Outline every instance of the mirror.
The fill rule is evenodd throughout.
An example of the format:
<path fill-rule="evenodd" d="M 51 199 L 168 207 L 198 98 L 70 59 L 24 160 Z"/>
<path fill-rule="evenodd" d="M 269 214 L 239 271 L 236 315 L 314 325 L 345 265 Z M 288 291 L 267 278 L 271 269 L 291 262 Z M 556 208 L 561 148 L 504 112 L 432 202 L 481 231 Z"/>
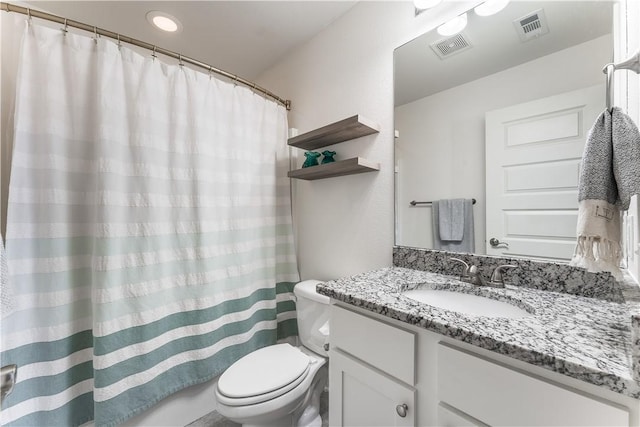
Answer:
<path fill-rule="evenodd" d="M 443 249 L 434 239 L 433 208 L 429 202 L 445 199 L 473 199 L 473 234 L 476 248 L 464 252 L 567 261 L 572 256 L 575 243 L 578 169 L 587 130 L 605 106 L 605 79 L 602 69 L 613 57 L 613 3 L 609 1 L 511 1 L 502 11 L 490 16 L 480 16 L 469 10 L 467 27 L 455 36 L 443 37 L 435 29 L 398 48 L 394 51 L 395 81 L 395 161 L 396 245 L 424 248 Z"/>

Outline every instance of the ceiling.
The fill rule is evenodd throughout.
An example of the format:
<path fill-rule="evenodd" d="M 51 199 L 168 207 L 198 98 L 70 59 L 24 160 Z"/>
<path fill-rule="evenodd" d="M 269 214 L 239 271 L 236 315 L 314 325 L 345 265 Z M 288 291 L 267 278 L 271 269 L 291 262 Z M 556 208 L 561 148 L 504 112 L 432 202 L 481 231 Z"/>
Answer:
<path fill-rule="evenodd" d="M 441 59 L 433 51 L 429 45 L 444 38 L 435 31 L 429 32 L 396 49 L 394 54 L 395 70 L 395 105 L 399 106 L 433 94 L 532 60 L 612 32 L 612 1 L 547 1 L 535 0 L 531 1 L 513 1 L 503 10 L 493 16 L 481 17 L 472 12 L 468 13 L 468 25 L 462 33 L 472 46 Z M 542 8 L 546 17 L 549 33 L 522 43 L 517 33 L 513 21 Z"/>
<path fill-rule="evenodd" d="M 289 53 L 308 41 L 355 5 L 357 1 L 28 1 L 26 5 L 57 15 L 115 32 L 147 42 L 198 60 L 246 79 L 253 80 Z M 145 14 L 153 10 L 158 10 L 174 16 L 181 21 L 183 28 L 180 33 L 167 33 L 157 29 L 147 22 Z"/>

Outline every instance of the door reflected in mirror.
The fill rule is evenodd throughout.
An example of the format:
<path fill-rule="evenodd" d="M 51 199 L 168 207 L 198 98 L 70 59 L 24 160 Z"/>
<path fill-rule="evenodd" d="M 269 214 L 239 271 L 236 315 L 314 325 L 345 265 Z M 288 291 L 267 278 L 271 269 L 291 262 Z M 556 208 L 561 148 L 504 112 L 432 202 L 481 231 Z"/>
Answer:
<path fill-rule="evenodd" d="M 436 215 L 431 203 L 411 205 L 411 201 L 426 202 L 454 199 L 476 199 L 470 228 L 465 223 L 465 232 L 473 233 L 474 253 L 564 261 L 571 258 L 575 244 L 578 172 L 587 131 L 605 106 L 604 65 L 611 61 L 613 53 L 612 27 L 613 3 L 608 1 L 512 1 L 505 9 L 492 16 L 479 16 L 469 11 L 467 26 L 461 33 L 445 38 L 433 30 L 396 49 L 394 53 L 395 79 L 396 245 L 426 248 L 441 248 L 439 233 L 445 221 L 456 223 L 463 217 Z M 492 239 L 500 245 L 490 245 Z"/>

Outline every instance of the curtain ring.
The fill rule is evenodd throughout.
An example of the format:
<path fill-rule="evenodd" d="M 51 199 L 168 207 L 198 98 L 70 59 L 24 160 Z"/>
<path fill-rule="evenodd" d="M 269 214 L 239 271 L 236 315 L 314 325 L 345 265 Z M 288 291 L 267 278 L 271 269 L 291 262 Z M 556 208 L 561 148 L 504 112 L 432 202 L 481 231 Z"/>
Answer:
<path fill-rule="evenodd" d="M 28 20 L 30 23 L 32 19 L 31 10 L 30 8 L 27 8 L 27 12 Z"/>
<path fill-rule="evenodd" d="M 117 43 L 118 49 L 120 49 L 122 45 L 121 42 L 120 38 L 120 34 L 118 32 L 117 37 Z"/>
<path fill-rule="evenodd" d="M 154 61 L 156 57 L 157 58 L 156 50 L 157 48 L 154 44 L 152 52 L 152 57 Z"/>
<path fill-rule="evenodd" d="M 238 82 L 238 76 L 236 75 L 234 75 L 233 82 L 234 86 L 237 86 Z"/>
<path fill-rule="evenodd" d="M 68 31 L 68 19 L 66 18 L 64 18 L 64 28 L 61 30 L 66 34 Z"/>
<path fill-rule="evenodd" d="M 184 66 L 184 64 L 182 60 L 182 56 L 180 53 L 178 56 L 179 61 L 178 65 L 180 66 Z"/>
<path fill-rule="evenodd" d="M 213 75 L 213 68 L 210 64 L 209 69 L 209 79 L 211 79 Z"/>
<path fill-rule="evenodd" d="M 94 33 L 94 41 L 97 45 L 98 41 L 98 37 L 99 37 L 97 30 L 97 27 L 95 26 L 93 27 Z"/>

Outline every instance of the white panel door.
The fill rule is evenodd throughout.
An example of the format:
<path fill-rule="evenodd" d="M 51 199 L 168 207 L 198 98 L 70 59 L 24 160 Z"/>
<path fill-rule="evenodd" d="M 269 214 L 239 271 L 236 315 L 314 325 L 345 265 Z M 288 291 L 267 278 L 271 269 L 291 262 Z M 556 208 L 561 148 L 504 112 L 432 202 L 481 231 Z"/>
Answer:
<path fill-rule="evenodd" d="M 563 261 L 569 260 L 574 252 L 577 215 L 577 192 L 579 169 L 587 132 L 604 109 L 604 84 L 591 87 L 529 102 L 486 113 L 486 173 L 487 229 L 486 254 Z M 490 243 L 492 237 L 502 243 L 496 246 Z"/>

